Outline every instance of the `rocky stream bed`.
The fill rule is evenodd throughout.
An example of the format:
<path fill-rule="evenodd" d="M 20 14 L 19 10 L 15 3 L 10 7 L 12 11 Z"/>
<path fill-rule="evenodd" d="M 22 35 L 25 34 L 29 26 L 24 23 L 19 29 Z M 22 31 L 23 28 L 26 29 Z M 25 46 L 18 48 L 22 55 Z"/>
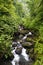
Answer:
<path fill-rule="evenodd" d="M 0 65 L 32 65 L 33 62 L 34 62 L 34 41 L 33 41 L 33 36 L 35 36 L 33 35 L 32 31 L 25 29 L 23 27 L 19 27 L 19 29 L 18 32 L 14 33 L 14 35 L 13 35 L 14 39 L 13 38 L 12 47 L 11 48 L 12 48 L 12 51 L 13 53 L 12 54 L 14 55 L 13 59 L 10 59 L 10 60 L 5 60 L 4 61 L 2 60 L 0 61 Z M 17 47 L 18 44 L 18 48 L 16 48 L 17 53 L 19 56 L 20 57 L 20 60 L 23 60 L 16 64 L 13 63 L 12 62 L 15 57 L 13 50 L 15 51 L 15 47 Z M 23 51 L 25 51 L 25 52 L 23 52 L 24 55 L 27 54 L 27 55 L 29 58 L 28 58 L 28 62 L 25 60 L 25 58 L 23 58 L 23 55 L 20 54 L 22 53 L 22 48 L 24 48 L 24 50 Z M 21 46 L 19 46 L 20 44 Z M 19 47 L 21 47 L 19 48 Z M 24 53 L 26 53 L 24 54 Z M 25 51 L 26 50 L 26 51 Z M 18 56 L 17 57 L 18 57 Z"/>

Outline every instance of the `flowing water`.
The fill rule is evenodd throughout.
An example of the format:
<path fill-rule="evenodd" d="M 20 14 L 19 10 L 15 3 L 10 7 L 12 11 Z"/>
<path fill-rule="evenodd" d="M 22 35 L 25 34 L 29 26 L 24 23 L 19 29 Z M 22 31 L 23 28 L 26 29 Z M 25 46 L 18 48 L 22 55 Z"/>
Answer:
<path fill-rule="evenodd" d="M 0 65 L 32 65 L 28 63 L 30 62 L 31 64 L 29 56 L 26 52 L 26 50 L 22 45 L 20 41 L 15 41 L 17 42 L 14 41 L 11 46 L 12 50 L 11 53 L 12 53 L 14 57 L 13 60 L 5 62 L 7 61 L 4 61 L 3 63 L 3 58 L 1 62 L 0 60 Z M 21 38 L 22 42 L 24 42 L 27 37 L 28 35 L 32 35 L 32 33 L 30 32 L 26 33 L 28 34 L 24 34 L 26 35 Z M 20 32 L 23 28 L 24 27 L 20 28 L 22 27 L 19 27 Z M 24 44 L 25 44 L 26 43 L 24 43 Z M 14 46 L 13 47 L 13 45 L 14 45 Z"/>
<path fill-rule="evenodd" d="M 26 61 L 29 61 L 29 57 L 26 53 L 26 49 L 24 48 L 22 48 L 22 51 L 20 55 L 15 52 L 15 51 L 17 47 L 15 47 L 15 48 L 12 52 L 14 56 L 14 59 L 11 61 L 12 65 L 20 65 L 19 64 L 20 59 L 21 61 L 21 62 L 25 60 L 21 60 L 20 58 L 21 58 L 22 55 L 23 57 Z M 17 63 L 18 64 L 16 64 L 16 63 Z"/>
<path fill-rule="evenodd" d="M 11 51 L 14 56 L 13 60 L 11 61 L 12 65 L 29 65 L 29 60 L 30 62 L 29 55 L 26 53 L 26 49 L 23 47 L 22 46 L 19 41 L 15 42 L 12 43 L 15 44 L 16 43 L 18 45 Z M 25 35 L 22 39 L 23 42 L 27 37 L 27 36 L 32 34 L 30 31 L 29 33 Z M 18 47 L 19 49 L 20 50 L 17 49 Z"/>
<path fill-rule="evenodd" d="M 11 61 L 12 65 L 19 65 L 20 60 L 22 62 L 22 64 L 25 63 L 26 61 L 29 61 L 29 56 L 26 54 L 26 49 L 25 48 L 22 48 L 22 53 L 20 55 L 15 53 L 15 49 L 17 49 L 15 48 L 12 52 L 14 56 L 14 59 Z M 26 60 L 24 61 L 24 60 Z M 22 58 L 21 57 L 22 57 Z M 21 58 L 21 59 L 20 58 Z"/>

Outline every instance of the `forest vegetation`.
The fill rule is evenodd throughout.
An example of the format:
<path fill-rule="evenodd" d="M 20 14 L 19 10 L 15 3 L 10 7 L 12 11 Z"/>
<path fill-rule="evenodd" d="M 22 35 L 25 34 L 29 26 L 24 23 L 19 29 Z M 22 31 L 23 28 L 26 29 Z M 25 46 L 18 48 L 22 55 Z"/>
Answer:
<path fill-rule="evenodd" d="M 19 31 L 18 30 L 19 25 L 23 25 L 26 29 L 28 29 L 32 30 L 35 35 L 33 41 L 34 39 L 34 45 L 35 43 L 34 47 L 34 51 L 35 61 L 33 65 L 43 65 L 43 0 L 0 0 L 0 59 L 3 55 L 7 58 L 9 56 L 11 56 L 11 46 L 13 38 L 14 31 L 15 32 Z"/>

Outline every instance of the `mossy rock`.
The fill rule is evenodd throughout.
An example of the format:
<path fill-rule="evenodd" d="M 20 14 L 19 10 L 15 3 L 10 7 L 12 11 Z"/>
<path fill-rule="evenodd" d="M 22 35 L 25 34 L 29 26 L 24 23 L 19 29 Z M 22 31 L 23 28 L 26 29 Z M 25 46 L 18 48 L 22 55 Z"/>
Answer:
<path fill-rule="evenodd" d="M 29 55 L 29 53 L 33 54 L 34 52 L 33 48 L 29 49 L 26 49 L 26 53 L 28 53 Z"/>
<path fill-rule="evenodd" d="M 34 52 L 34 48 L 32 48 L 29 50 L 30 51 L 28 52 L 33 54 Z"/>
<path fill-rule="evenodd" d="M 34 42 L 33 38 L 31 38 L 27 37 L 26 40 L 28 42 Z"/>
<path fill-rule="evenodd" d="M 24 47 L 27 47 L 28 48 L 33 46 L 34 44 L 30 42 L 26 42 L 22 43 L 23 48 Z"/>
<path fill-rule="evenodd" d="M 19 30 L 20 35 L 21 34 L 24 34 L 24 36 L 27 32 L 28 34 L 28 30 Z"/>
<path fill-rule="evenodd" d="M 23 35 L 21 33 L 19 36 L 19 39 L 23 38 Z"/>

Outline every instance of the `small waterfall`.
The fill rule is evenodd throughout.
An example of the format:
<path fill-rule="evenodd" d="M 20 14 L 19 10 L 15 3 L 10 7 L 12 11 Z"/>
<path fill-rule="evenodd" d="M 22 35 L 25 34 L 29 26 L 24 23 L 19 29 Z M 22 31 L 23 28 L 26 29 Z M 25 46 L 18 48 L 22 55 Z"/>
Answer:
<path fill-rule="evenodd" d="M 13 60 L 11 61 L 12 65 L 29 65 L 28 62 L 30 61 L 29 56 L 26 52 L 26 49 L 23 47 L 22 46 L 20 43 L 20 41 L 16 42 L 11 43 L 14 44 L 15 44 L 15 49 L 14 47 L 12 51 L 11 51 L 14 56 Z M 26 34 L 25 35 L 21 40 L 24 41 L 27 37 L 28 35 L 32 35 L 32 33 L 30 32 Z M 20 28 L 21 31 L 23 28 L 18 27 Z"/>
<path fill-rule="evenodd" d="M 25 40 L 26 39 L 28 35 L 32 35 L 32 33 L 30 32 L 26 34 L 22 39 L 23 40 Z"/>
<path fill-rule="evenodd" d="M 16 51 L 16 46 L 14 50 L 12 50 L 12 54 L 14 55 L 14 59 L 11 61 L 12 65 L 16 65 L 17 62 L 17 65 L 19 65 L 19 60 L 20 58 L 18 54 L 16 54 L 15 49 Z"/>
<path fill-rule="evenodd" d="M 28 60 L 29 62 L 29 55 L 26 54 L 26 49 L 24 48 L 23 47 L 21 55 L 23 55 L 23 56 L 27 62 Z"/>
<path fill-rule="evenodd" d="M 27 38 L 27 35 L 26 35 L 21 39 L 24 40 Z"/>
<path fill-rule="evenodd" d="M 18 43 L 18 44 L 15 48 L 15 49 L 11 51 L 14 56 L 14 59 L 11 61 L 12 65 L 19 65 L 20 57 L 23 56 L 23 58 L 27 61 L 29 61 L 29 57 L 26 53 L 26 49 L 24 48 L 22 46 L 20 43 Z M 21 52 L 20 56 L 19 54 L 15 52 L 17 48 L 18 45 L 21 49 L 21 47 L 22 47 L 22 52 Z"/>

